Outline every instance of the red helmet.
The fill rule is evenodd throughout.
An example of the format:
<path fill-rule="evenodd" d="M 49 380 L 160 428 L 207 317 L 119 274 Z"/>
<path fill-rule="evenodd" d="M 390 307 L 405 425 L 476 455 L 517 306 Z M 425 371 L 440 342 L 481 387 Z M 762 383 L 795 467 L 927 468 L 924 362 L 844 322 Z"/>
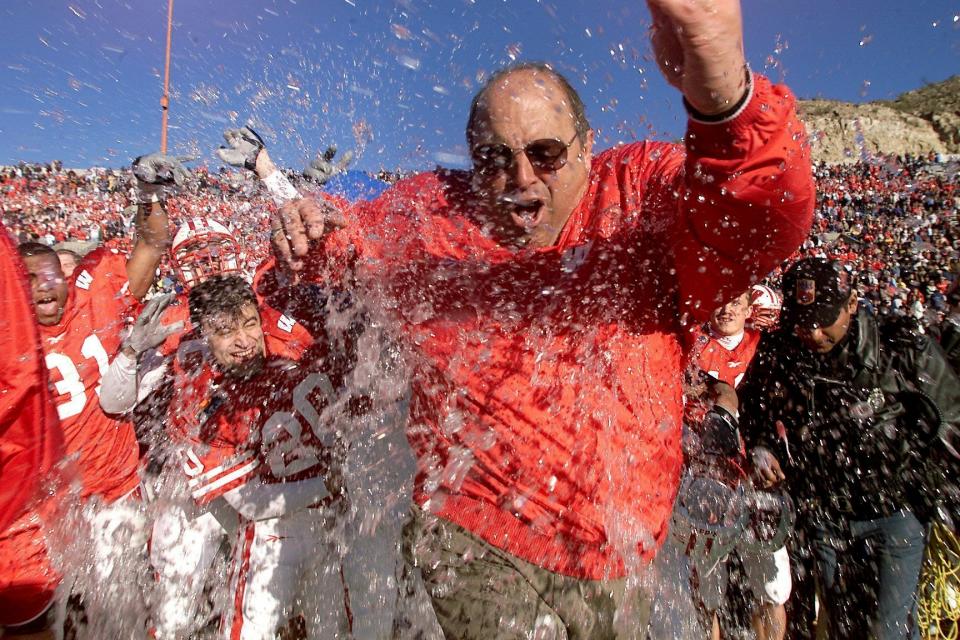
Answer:
<path fill-rule="evenodd" d="M 212 276 L 226 274 L 239 274 L 241 271 L 239 258 L 240 248 L 236 239 L 226 226 L 210 218 L 192 217 L 182 224 L 176 233 L 171 248 L 171 254 L 175 271 L 179 279 L 188 290 Z"/>

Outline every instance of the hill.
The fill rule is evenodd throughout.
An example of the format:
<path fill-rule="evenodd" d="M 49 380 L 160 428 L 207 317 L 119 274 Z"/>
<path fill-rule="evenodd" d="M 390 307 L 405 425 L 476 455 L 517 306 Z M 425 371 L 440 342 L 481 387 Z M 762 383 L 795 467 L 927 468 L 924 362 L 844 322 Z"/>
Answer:
<path fill-rule="evenodd" d="M 935 152 L 945 154 L 960 154 L 960 76 L 954 76 L 942 82 L 930 84 L 920 89 L 905 93 L 891 101 L 878 101 L 860 104 L 828 100 L 799 100 L 799 110 L 810 134 L 814 158 L 831 162 L 853 162 L 865 155 L 884 153 L 902 154 Z"/>

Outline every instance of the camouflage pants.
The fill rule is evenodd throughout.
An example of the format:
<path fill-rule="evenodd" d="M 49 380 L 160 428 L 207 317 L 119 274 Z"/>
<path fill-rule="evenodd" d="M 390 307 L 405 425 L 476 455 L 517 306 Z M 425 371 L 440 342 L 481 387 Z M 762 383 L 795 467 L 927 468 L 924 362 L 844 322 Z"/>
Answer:
<path fill-rule="evenodd" d="M 528 639 L 547 640 L 622 639 L 643 637 L 650 614 L 650 594 L 628 584 L 627 579 L 601 581 L 577 579 L 552 572 L 507 553 L 447 521 L 425 514 L 416 508 L 404 531 L 404 553 L 406 562 L 419 568 L 444 635 L 449 639 Z"/>

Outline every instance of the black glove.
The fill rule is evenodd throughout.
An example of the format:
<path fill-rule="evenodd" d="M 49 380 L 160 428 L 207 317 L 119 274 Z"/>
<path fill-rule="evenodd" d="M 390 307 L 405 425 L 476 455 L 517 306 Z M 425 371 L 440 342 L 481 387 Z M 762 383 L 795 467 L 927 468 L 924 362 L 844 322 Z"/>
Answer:
<path fill-rule="evenodd" d="M 703 454 L 719 456 L 727 458 L 737 458 L 741 456 L 741 444 L 737 418 L 727 410 L 718 405 L 714 405 L 704 417 L 699 430 Z"/>

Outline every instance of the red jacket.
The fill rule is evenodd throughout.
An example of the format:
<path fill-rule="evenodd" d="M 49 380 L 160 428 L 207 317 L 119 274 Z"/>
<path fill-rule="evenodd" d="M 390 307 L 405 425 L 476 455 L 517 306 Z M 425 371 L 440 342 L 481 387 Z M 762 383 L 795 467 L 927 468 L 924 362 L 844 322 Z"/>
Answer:
<path fill-rule="evenodd" d="M 814 193 L 804 129 L 795 116 L 793 95 L 757 76 L 754 97 L 737 119 L 719 126 L 690 122 L 686 146 L 648 142 L 612 148 L 594 158 L 589 188 L 553 248 L 516 251 L 496 244 L 477 223 L 467 173 L 438 171 L 402 181 L 375 201 L 348 211 L 348 226 L 325 238 L 324 266 L 353 264 L 356 278 L 379 291 L 400 322 L 415 362 L 408 436 L 419 458 L 414 497 L 418 504 L 512 554 L 553 571 L 584 579 L 618 578 L 652 555 L 666 532 L 681 467 L 681 316 L 688 312 L 702 321 L 713 308 L 761 279 L 800 244 L 811 226 Z"/>
<path fill-rule="evenodd" d="M 41 346 L 40 335 L 27 285 L 27 277 L 20 258 L 10 240 L 5 227 L 0 223 L 0 300 L 4 301 L 4 326 L 0 333 L 0 533 L 18 516 L 31 500 L 39 497 L 40 483 L 63 455 L 63 438 L 55 408 L 48 390 L 48 377 Z"/>

